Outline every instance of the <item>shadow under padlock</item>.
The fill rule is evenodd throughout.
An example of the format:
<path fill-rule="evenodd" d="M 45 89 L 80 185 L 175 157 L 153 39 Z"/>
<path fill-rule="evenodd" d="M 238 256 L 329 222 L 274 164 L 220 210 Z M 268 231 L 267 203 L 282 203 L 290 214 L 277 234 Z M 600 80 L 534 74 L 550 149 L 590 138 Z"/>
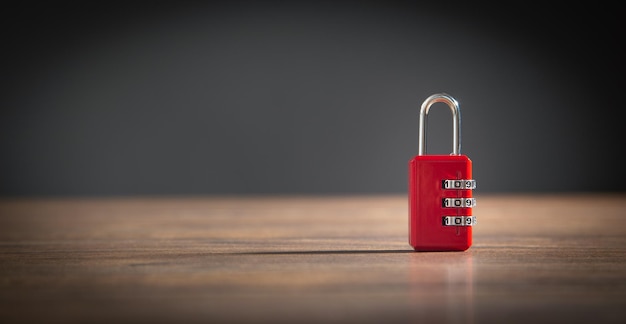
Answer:
<path fill-rule="evenodd" d="M 472 208 L 476 203 L 472 192 L 476 186 L 476 182 L 472 178 L 472 161 L 466 156 L 461 154 L 461 114 L 458 102 L 452 96 L 443 93 L 432 95 L 425 100 L 420 109 L 419 128 L 419 142 L 418 155 L 409 161 L 409 244 L 417 251 L 465 251 L 472 245 L 472 226 L 476 224 L 476 218 L 472 214 Z M 437 154 L 432 156 L 426 154 L 426 140 L 427 116 L 431 106 L 436 103 L 446 103 L 452 113 L 452 138 L 453 146 L 452 153 L 448 155 Z"/>
<path fill-rule="evenodd" d="M 409 315 L 417 323 L 464 323 L 471 324 L 475 322 L 474 279 L 474 270 L 473 257 L 471 253 L 455 254 L 444 253 L 426 254 L 417 254 L 413 253 L 408 255 L 409 261 L 408 267 L 409 271 L 409 304 L 411 311 Z"/>

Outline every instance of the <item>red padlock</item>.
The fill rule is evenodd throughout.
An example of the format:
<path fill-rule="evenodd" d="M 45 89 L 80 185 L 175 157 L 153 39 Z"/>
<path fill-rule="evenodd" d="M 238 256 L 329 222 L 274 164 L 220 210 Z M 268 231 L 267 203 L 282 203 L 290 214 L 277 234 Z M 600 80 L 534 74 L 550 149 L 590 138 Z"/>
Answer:
<path fill-rule="evenodd" d="M 476 224 L 476 218 L 472 214 L 472 208 L 477 204 L 472 195 L 477 183 L 472 178 L 472 161 L 466 156 L 460 154 L 460 108 L 458 102 L 452 97 L 444 93 L 429 96 L 421 106 L 419 124 L 419 153 L 409 163 L 409 243 L 417 251 L 465 251 L 472 245 L 472 226 Z M 453 153 L 449 155 L 425 155 L 426 145 L 426 118 L 429 110 L 432 105 L 439 102 L 447 104 L 452 111 L 453 123 Z"/>

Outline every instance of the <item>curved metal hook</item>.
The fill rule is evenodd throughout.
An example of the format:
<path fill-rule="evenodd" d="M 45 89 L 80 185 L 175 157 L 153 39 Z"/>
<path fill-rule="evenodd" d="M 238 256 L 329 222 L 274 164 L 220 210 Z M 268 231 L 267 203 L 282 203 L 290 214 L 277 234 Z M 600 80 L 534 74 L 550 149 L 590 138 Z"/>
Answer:
<path fill-rule="evenodd" d="M 434 94 L 428 97 L 423 103 L 420 110 L 419 125 L 419 146 L 418 155 L 424 155 L 426 148 L 426 118 L 431 106 L 436 103 L 441 102 L 447 104 L 451 110 L 453 119 L 453 150 L 452 155 L 460 155 L 461 150 L 460 131 L 460 107 L 457 101 L 449 95 L 445 93 L 437 93 L 439 94 Z"/>

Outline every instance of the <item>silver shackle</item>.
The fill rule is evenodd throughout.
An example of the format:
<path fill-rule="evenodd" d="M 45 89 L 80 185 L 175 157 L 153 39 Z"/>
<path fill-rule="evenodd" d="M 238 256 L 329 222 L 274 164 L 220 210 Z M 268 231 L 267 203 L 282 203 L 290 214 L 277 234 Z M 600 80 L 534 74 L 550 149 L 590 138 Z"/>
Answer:
<path fill-rule="evenodd" d="M 461 150 L 460 131 L 461 126 L 460 119 L 460 107 L 457 101 L 449 95 L 445 93 L 437 93 L 439 94 L 434 94 L 428 97 L 423 103 L 420 110 L 419 125 L 419 144 L 418 155 L 424 155 L 426 150 L 426 135 L 427 115 L 431 106 L 436 103 L 441 102 L 447 104 L 451 110 L 453 121 L 453 151 L 451 155 L 460 155 Z"/>

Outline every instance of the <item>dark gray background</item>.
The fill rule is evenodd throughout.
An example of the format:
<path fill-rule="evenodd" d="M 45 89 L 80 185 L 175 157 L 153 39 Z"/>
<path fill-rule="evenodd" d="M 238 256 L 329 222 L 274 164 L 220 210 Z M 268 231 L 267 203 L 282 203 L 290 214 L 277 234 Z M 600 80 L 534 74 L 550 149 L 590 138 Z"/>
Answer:
<path fill-rule="evenodd" d="M 472 158 L 480 192 L 623 191 L 625 178 L 620 153 L 624 144 L 621 96 L 624 90 L 624 29 L 616 8 L 580 3 L 562 7 L 529 6 L 524 3 L 483 7 L 475 2 L 420 5 L 409 2 L 230 2 L 195 2 L 74 4 L 61 2 L 5 8 L 2 22 L 3 44 L 0 128 L 0 195 L 4 196 L 307 193 L 319 194 L 394 193 L 406 192 L 408 160 L 417 153 L 418 107 L 431 93 L 448 92 L 461 103 L 463 153 Z M 449 110 L 437 103 L 430 114 L 429 152 L 447 154 L 451 149 L 451 124 Z"/>

